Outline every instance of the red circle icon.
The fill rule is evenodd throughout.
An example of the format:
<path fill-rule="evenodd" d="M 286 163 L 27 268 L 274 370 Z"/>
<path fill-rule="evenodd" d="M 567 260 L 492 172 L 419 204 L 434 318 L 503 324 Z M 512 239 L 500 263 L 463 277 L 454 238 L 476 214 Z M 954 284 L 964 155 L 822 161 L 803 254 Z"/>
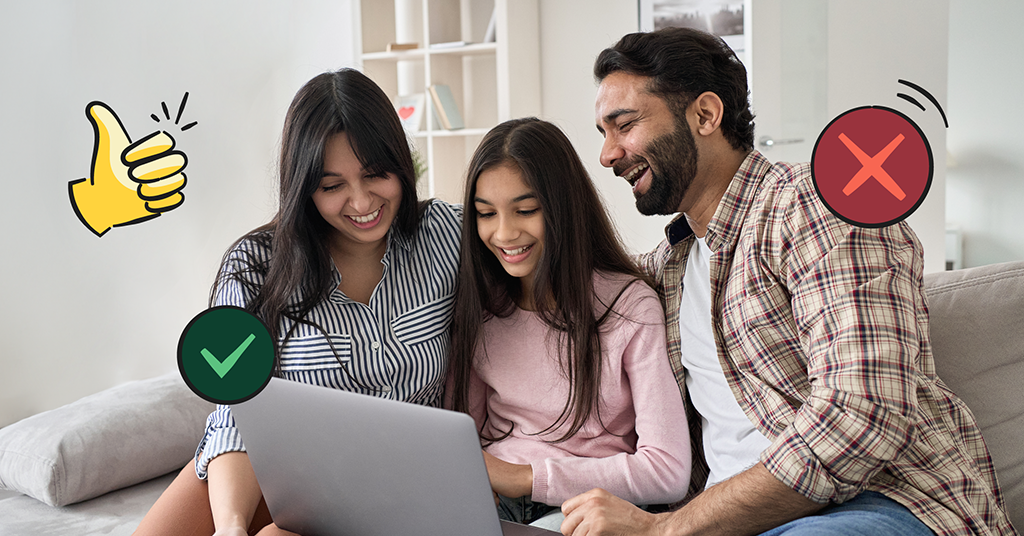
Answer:
<path fill-rule="evenodd" d="M 883 106 L 866 106 L 848 110 L 834 119 L 821 133 L 815 145 L 811 162 L 812 177 L 818 194 L 829 210 L 839 218 L 854 225 L 874 228 L 888 226 L 903 220 L 915 211 L 923 201 L 930 186 L 934 168 L 930 145 L 918 126 L 901 112 Z"/>

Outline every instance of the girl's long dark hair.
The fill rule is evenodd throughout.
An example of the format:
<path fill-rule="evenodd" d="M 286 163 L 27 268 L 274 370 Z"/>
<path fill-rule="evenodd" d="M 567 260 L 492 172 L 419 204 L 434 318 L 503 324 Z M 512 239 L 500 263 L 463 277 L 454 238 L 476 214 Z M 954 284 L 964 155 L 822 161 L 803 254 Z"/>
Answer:
<path fill-rule="evenodd" d="M 544 220 L 544 248 L 534 276 L 533 301 L 542 320 L 560 335 L 560 364 L 571 390 L 558 419 L 539 434 L 548 432 L 572 421 L 567 430 L 556 442 L 567 440 L 580 430 L 593 413 L 600 417 L 600 387 L 602 367 L 599 331 L 625 286 L 610 303 L 595 303 L 594 271 L 629 275 L 637 280 L 648 281 L 625 251 L 592 182 L 570 141 L 557 126 L 534 117 L 503 122 L 485 136 L 469 164 L 466 184 L 460 266 L 454 318 L 452 324 L 451 366 L 453 378 L 451 400 L 454 410 L 468 412 L 469 379 L 477 352 L 484 353 L 480 325 L 492 316 L 507 317 L 523 297 L 519 279 L 509 275 L 478 237 L 475 203 L 477 181 L 483 172 L 500 166 L 513 165 L 538 198 Z M 511 428 L 499 437 L 482 437 L 486 441 L 498 441 L 511 434 Z"/>
<path fill-rule="evenodd" d="M 280 334 L 282 318 L 293 320 L 292 329 L 304 321 L 306 314 L 332 291 L 332 261 L 329 248 L 329 237 L 332 229 L 315 207 L 311 197 L 322 181 L 325 144 L 332 136 L 345 131 L 355 154 L 366 171 L 375 174 L 395 174 L 402 185 L 402 199 L 392 228 L 410 237 L 414 235 L 425 205 L 418 202 L 415 184 L 416 177 L 408 140 L 393 105 L 381 89 L 365 75 L 353 69 L 344 69 L 318 75 L 305 84 L 296 94 L 287 112 L 283 131 L 279 164 L 279 210 L 271 222 L 248 233 L 229 248 L 221 264 L 229 269 L 222 272 L 211 289 L 210 302 L 212 307 L 220 285 L 229 279 L 239 282 L 254 298 L 245 307 L 266 324 L 274 341 L 278 341 L 275 370 L 279 369 L 280 348 L 291 333 Z M 252 248 L 241 248 L 233 254 L 236 246 L 248 240 L 271 253 L 266 261 L 245 252 Z M 258 286 L 252 282 L 254 273 L 264 281 Z"/>

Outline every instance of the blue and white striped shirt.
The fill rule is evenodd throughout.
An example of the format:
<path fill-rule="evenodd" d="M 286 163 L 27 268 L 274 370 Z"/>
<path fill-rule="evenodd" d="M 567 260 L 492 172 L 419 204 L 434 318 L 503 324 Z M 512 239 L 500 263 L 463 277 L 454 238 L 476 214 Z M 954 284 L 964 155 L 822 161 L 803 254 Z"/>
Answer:
<path fill-rule="evenodd" d="M 303 323 L 297 326 L 279 353 L 282 378 L 402 401 L 438 406 L 443 388 L 450 340 L 448 328 L 453 314 L 454 290 L 459 261 L 462 207 L 434 200 L 427 209 L 413 239 L 392 228 L 388 235 L 383 277 L 366 304 L 349 299 L 337 288 L 341 281 L 341 275 L 334 269 L 334 289 L 327 299 L 315 306 L 306 317 L 325 331 Z M 196 450 L 196 470 L 199 478 L 206 479 L 209 461 L 227 451 L 246 451 L 227 405 L 221 405 L 208 417 L 205 436 Z M 215 297 L 215 305 L 246 306 L 255 296 L 237 281 L 223 276 L 238 271 L 244 258 L 264 262 L 271 252 L 247 239 L 233 249 L 221 271 L 222 282 Z M 293 321 L 282 319 L 280 330 L 282 338 L 292 326 Z M 262 275 L 247 276 L 258 287 L 262 282 Z"/>

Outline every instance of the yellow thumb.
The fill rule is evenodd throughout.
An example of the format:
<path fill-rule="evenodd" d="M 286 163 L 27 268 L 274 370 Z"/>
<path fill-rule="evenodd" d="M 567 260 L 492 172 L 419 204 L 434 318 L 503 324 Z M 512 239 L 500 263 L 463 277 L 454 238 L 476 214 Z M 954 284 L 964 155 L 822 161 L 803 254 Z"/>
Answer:
<path fill-rule="evenodd" d="M 126 188 L 135 190 L 136 185 L 129 179 L 127 167 L 121 162 L 121 155 L 124 150 L 131 142 L 129 136 L 121 122 L 113 110 L 103 103 L 95 100 L 87 106 L 86 111 L 94 131 L 94 149 L 93 153 L 91 183 L 96 184 L 105 184 L 116 178 Z"/>

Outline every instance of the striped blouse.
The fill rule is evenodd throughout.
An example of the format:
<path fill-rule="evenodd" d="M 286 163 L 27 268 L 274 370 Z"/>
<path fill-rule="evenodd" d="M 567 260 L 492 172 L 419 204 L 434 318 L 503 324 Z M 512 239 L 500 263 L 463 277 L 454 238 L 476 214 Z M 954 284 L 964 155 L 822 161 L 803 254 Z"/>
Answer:
<path fill-rule="evenodd" d="M 300 323 L 280 351 L 280 374 L 286 379 L 408 402 L 437 406 L 442 392 L 450 339 L 448 328 L 453 314 L 454 290 L 459 260 L 462 207 L 434 200 L 425 211 L 416 236 L 411 238 L 395 230 L 389 232 L 382 279 L 367 304 L 351 300 L 337 288 L 342 276 L 334 269 L 334 289 L 326 300 L 316 305 L 305 318 L 323 329 Z M 206 479 L 209 461 L 222 453 L 246 450 L 227 405 L 219 405 L 207 419 L 206 432 L 196 451 L 196 471 L 199 478 Z M 271 252 L 252 241 L 244 240 L 230 253 L 221 271 L 222 282 L 215 297 L 215 305 L 245 306 L 256 296 L 237 281 L 223 276 L 238 271 L 245 258 L 266 262 Z M 292 326 L 293 321 L 282 319 L 280 333 L 285 334 Z M 262 275 L 245 275 L 258 287 L 262 282 Z"/>

